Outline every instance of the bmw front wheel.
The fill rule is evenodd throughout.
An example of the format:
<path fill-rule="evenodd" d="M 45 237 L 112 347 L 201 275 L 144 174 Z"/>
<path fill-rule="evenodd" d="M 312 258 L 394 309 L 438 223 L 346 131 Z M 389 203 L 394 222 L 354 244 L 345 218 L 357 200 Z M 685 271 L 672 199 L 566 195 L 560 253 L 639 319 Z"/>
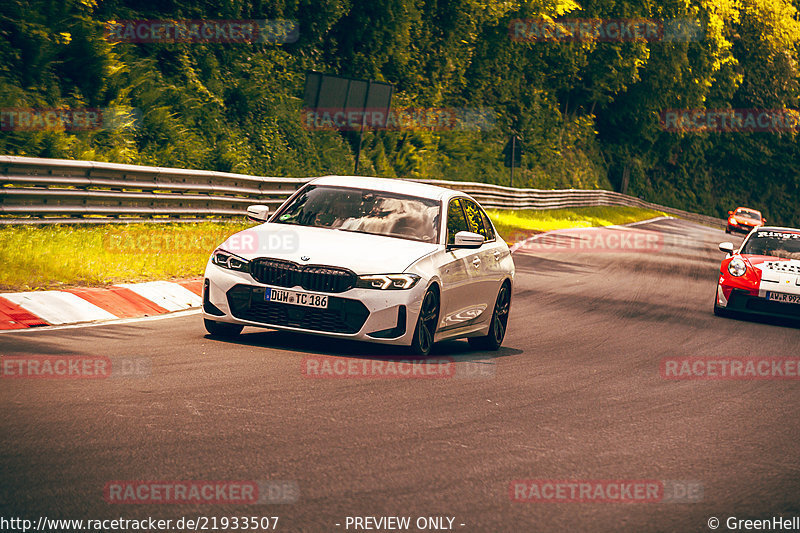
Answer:
<path fill-rule="evenodd" d="M 428 289 L 423 299 L 419 316 L 413 338 L 411 347 L 411 351 L 415 354 L 425 356 L 429 355 L 433 345 L 436 328 L 438 320 L 439 306 L 439 297 L 438 292 L 434 289 Z"/>
<path fill-rule="evenodd" d="M 218 322 L 207 319 L 204 319 L 204 325 L 206 330 L 211 336 L 218 337 L 234 337 L 241 333 L 243 326 L 241 325 Z"/>

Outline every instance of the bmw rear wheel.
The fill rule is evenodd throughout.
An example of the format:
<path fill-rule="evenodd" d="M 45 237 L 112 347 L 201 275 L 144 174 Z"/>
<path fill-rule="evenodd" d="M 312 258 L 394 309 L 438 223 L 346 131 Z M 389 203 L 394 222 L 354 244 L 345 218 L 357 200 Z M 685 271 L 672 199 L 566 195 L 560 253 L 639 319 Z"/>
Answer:
<path fill-rule="evenodd" d="M 469 344 L 476 349 L 491 351 L 495 351 L 499 349 L 503 341 L 506 332 L 510 307 L 511 292 L 510 286 L 507 282 L 502 285 L 498 294 L 492 317 L 489 331 L 486 336 L 468 338 Z"/>

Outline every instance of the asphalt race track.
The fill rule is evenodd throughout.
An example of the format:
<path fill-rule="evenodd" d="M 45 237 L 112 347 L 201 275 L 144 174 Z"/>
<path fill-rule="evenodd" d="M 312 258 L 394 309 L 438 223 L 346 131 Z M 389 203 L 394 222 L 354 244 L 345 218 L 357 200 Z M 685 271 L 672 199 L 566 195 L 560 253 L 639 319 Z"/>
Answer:
<path fill-rule="evenodd" d="M 248 328 L 235 343 L 206 337 L 198 314 L 125 324 L 0 334 L 1 355 L 83 355 L 133 358 L 148 363 L 147 375 L 114 379 L 0 379 L 0 515 L 30 518 L 174 518 L 205 516 L 280 516 L 277 531 L 364 531 L 345 524 L 348 516 L 452 517 L 455 531 L 710 531 L 707 520 L 717 516 L 724 532 L 727 518 L 766 519 L 800 514 L 800 382 L 796 380 L 664 380 L 660 362 L 666 358 L 705 356 L 798 356 L 800 328 L 790 323 L 719 318 L 711 314 L 722 241 L 742 239 L 684 221 L 664 220 L 637 227 L 657 233 L 666 245 L 656 251 L 516 252 L 517 275 L 508 334 L 498 353 L 475 353 L 462 341 L 438 344 L 432 359 L 454 358 L 457 376 L 441 379 L 311 378 L 303 372 L 308 357 L 362 362 L 407 360 L 400 350 Z M 294 483 L 300 494 L 295 503 L 253 505 L 215 504 L 109 504 L 104 498 L 104 487 L 113 480 L 282 480 Z M 511 482 L 527 480 L 680 480 L 702 487 L 701 497 L 689 502 L 512 502 Z"/>

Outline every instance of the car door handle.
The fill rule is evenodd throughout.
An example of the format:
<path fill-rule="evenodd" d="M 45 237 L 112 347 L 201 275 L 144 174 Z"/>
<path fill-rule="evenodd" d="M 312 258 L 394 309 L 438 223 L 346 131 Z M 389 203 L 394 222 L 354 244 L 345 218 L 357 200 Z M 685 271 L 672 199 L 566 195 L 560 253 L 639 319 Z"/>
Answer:
<path fill-rule="evenodd" d="M 478 268 L 480 266 L 481 262 L 481 260 L 477 257 L 475 257 L 472 262 L 472 265 L 476 268 Z"/>
<path fill-rule="evenodd" d="M 493 255 L 494 255 L 495 260 L 499 261 L 502 255 L 500 251 L 495 251 Z"/>

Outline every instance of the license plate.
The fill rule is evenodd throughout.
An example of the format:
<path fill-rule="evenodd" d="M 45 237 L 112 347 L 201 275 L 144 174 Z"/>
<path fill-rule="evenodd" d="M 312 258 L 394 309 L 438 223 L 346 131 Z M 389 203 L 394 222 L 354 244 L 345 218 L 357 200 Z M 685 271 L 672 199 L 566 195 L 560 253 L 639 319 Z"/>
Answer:
<path fill-rule="evenodd" d="M 800 295 L 796 295 L 783 293 L 773 292 L 767 292 L 767 299 L 771 301 L 775 301 L 787 303 L 800 304 Z"/>
<path fill-rule="evenodd" d="M 315 308 L 326 309 L 328 305 L 328 295 L 312 294 L 294 291 L 269 288 L 265 292 L 265 300 L 277 303 L 282 303 Z"/>

